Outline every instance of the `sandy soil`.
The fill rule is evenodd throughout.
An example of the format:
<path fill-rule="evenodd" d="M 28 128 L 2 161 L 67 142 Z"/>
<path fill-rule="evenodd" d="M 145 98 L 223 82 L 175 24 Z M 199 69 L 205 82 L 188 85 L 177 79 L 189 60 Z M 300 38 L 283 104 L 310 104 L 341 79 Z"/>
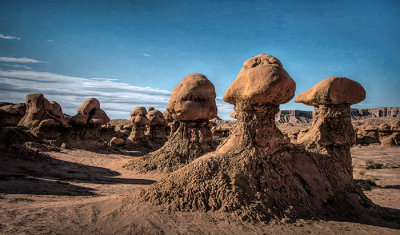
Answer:
<path fill-rule="evenodd" d="M 223 213 L 211 212 L 206 213 L 172 212 L 163 211 L 161 207 L 151 206 L 135 199 L 135 190 L 157 181 L 163 175 L 155 174 L 141 174 L 126 170 L 122 166 L 134 156 L 119 154 L 105 154 L 79 150 L 62 150 L 61 152 L 53 151 L 46 152 L 48 158 L 35 161 L 28 161 L 17 159 L 11 163 L 1 163 L 11 165 L 0 173 L 0 234 L 195 234 L 311 234 L 400 234 L 400 224 L 384 223 L 377 225 L 347 221 L 329 221 L 301 220 L 286 225 L 275 222 L 268 224 L 252 224 Z M 377 185 L 364 192 L 376 205 L 400 210 L 400 168 L 396 168 L 400 162 L 400 148 L 362 147 L 354 147 L 352 150 L 355 179 L 365 181 L 369 180 Z M 382 164 L 382 169 L 366 169 L 367 160 L 374 160 L 372 166 Z"/>

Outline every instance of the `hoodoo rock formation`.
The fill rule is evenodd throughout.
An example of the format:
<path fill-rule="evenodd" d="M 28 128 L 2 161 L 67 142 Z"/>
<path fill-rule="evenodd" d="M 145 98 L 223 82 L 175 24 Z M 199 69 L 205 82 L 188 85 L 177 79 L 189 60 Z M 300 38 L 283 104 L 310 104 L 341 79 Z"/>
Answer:
<path fill-rule="evenodd" d="M 100 126 L 110 122 L 110 120 L 106 113 L 101 109 L 100 108 L 100 103 L 97 99 L 93 98 L 90 98 L 84 101 L 84 102 L 77 110 L 78 113 L 74 116 L 72 118 L 71 122 L 77 125 L 81 126 L 85 126 L 90 124 L 96 126 Z"/>
<path fill-rule="evenodd" d="M 147 115 L 147 111 L 145 107 L 135 107 L 130 114 L 131 118 L 132 119 L 130 119 L 133 124 L 132 130 L 130 136 L 127 138 L 132 141 L 136 141 L 145 138 L 145 134 L 144 134 L 146 127 L 150 122 L 146 115 Z"/>
<path fill-rule="evenodd" d="M 67 124 L 64 119 L 64 115 L 61 107 L 57 102 L 53 101 L 49 101 L 41 94 L 28 94 L 26 97 L 26 113 L 19 122 L 17 126 L 23 126 L 28 128 L 35 135 L 42 138 L 53 138 L 59 134 L 59 130 L 56 130 L 57 128 L 68 125 Z"/>
<path fill-rule="evenodd" d="M 304 135 L 298 138 L 298 142 L 306 144 L 309 149 L 321 147 L 330 150 L 329 146 L 346 145 L 349 149 L 354 142 L 355 144 L 355 133 L 351 122 L 350 113 L 350 105 L 358 103 L 365 99 L 365 91 L 360 84 L 347 78 L 341 77 L 331 77 L 323 80 L 310 89 L 300 94 L 296 97 L 295 102 L 302 103 L 314 106 L 313 120 L 311 129 Z"/>
<path fill-rule="evenodd" d="M 106 124 L 110 122 L 110 120 L 106 113 L 100 108 L 100 103 L 97 99 L 93 98 L 88 98 L 77 110 L 77 114 L 71 118 L 70 122 L 72 126 L 72 130 L 66 135 L 65 140 L 71 146 L 82 148 L 95 148 L 104 147 L 104 140 L 101 136 L 101 126 Z"/>
<path fill-rule="evenodd" d="M 348 213 L 369 203 L 365 196 L 353 186 L 352 179 L 341 175 L 341 171 L 337 171 L 331 162 L 342 160 L 336 158 L 332 160 L 330 155 L 307 151 L 303 146 L 295 145 L 284 139 L 283 135 L 275 124 L 275 116 L 279 110 L 279 104 L 287 102 L 294 96 L 295 84 L 278 59 L 265 54 L 261 54 L 246 61 L 236 80 L 229 87 L 224 96 L 224 100 L 235 105 L 237 123 L 228 138 L 223 141 L 216 151 L 208 153 L 162 179 L 158 182 L 141 191 L 140 196 L 143 200 L 156 204 L 162 204 L 171 210 L 192 211 L 220 210 L 226 212 L 232 212 L 245 220 L 266 221 L 277 218 L 299 218 L 322 217 L 326 215 L 340 214 L 344 208 Z"/>
<path fill-rule="evenodd" d="M 212 150 L 213 146 L 212 135 L 209 124 L 209 120 L 216 117 L 217 113 L 217 109 L 215 101 L 216 95 L 214 85 L 203 75 L 194 73 L 187 76 L 174 88 L 168 105 L 167 110 L 171 114 L 173 118 L 179 122 L 179 126 L 171 135 L 168 141 L 158 150 L 145 156 L 141 159 L 135 160 L 128 164 L 127 168 L 132 168 L 142 172 L 154 170 L 168 172 L 173 171 L 202 155 Z"/>
<path fill-rule="evenodd" d="M 314 106 L 313 119 L 312 125 L 309 131 L 299 136 L 297 142 L 305 145 L 308 150 L 328 154 L 330 158 L 332 177 L 337 179 L 335 181 L 344 186 L 343 182 L 348 182 L 352 180 L 353 174 L 351 162 L 352 162 L 350 150 L 351 146 L 356 142 L 356 134 L 351 123 L 350 110 L 350 105 L 358 103 L 365 99 L 366 95 L 364 88 L 358 83 L 345 77 L 330 77 L 323 80 L 310 89 L 300 94 L 296 97 L 295 102 L 300 102 L 305 104 Z"/>
<path fill-rule="evenodd" d="M 153 140 L 162 139 L 166 138 L 166 134 L 165 130 L 166 122 L 162 113 L 158 110 L 152 109 L 154 110 L 149 111 L 146 115 L 149 121 L 148 128 L 148 134 L 149 138 Z"/>

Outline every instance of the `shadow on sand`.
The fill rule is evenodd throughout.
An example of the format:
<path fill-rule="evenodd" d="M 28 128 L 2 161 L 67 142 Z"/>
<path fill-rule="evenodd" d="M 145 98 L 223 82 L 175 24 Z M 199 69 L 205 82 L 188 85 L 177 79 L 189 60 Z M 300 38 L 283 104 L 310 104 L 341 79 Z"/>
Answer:
<path fill-rule="evenodd" d="M 151 184 L 155 182 L 153 180 L 139 179 L 113 178 L 120 175 L 119 173 L 105 168 L 85 165 L 74 163 L 52 158 L 46 154 L 40 153 L 26 149 L 19 149 L 13 154 L 5 154 L 0 157 L 0 193 L 17 194 L 57 195 L 84 196 L 96 195 L 94 189 L 70 184 L 72 182 L 81 183 L 104 184 Z"/>

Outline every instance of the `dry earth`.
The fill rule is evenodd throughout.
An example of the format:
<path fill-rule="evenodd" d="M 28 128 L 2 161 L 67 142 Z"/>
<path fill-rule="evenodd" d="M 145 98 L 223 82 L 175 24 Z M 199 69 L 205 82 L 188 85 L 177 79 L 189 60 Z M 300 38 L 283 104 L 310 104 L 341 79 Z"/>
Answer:
<path fill-rule="evenodd" d="M 155 174 L 139 174 L 121 167 L 134 157 L 135 153 L 123 154 L 107 154 L 71 149 L 67 150 L 45 152 L 49 158 L 38 162 L 15 159 L 15 162 L 1 162 L 11 166 L 0 174 L 0 234 L 277 234 L 400 234 L 400 224 L 387 224 L 378 222 L 374 225 L 350 221 L 298 220 L 292 223 L 281 223 L 277 221 L 267 224 L 252 224 L 223 213 L 209 213 L 167 212 L 158 207 L 148 205 L 135 199 L 135 190 L 159 180 L 162 176 Z M 375 204 L 393 209 L 397 214 L 400 210 L 400 147 L 384 148 L 378 146 L 354 147 L 352 151 L 354 171 L 354 177 L 365 189 L 365 193 Z"/>

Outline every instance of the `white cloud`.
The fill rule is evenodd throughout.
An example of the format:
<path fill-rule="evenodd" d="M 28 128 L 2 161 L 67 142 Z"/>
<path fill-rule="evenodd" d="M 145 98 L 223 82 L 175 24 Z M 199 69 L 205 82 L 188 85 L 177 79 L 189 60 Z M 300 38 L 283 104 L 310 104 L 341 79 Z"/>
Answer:
<path fill-rule="evenodd" d="M 54 40 L 47 40 L 48 42 L 52 42 Z"/>
<path fill-rule="evenodd" d="M 139 87 L 120 82 L 117 82 L 113 79 L 93 79 L 67 76 L 54 73 L 33 71 L 11 70 L 0 70 L 0 101 L 6 101 L 18 103 L 24 102 L 26 94 L 31 93 L 43 93 L 47 99 L 57 101 L 62 107 L 65 113 L 72 115 L 76 114 L 76 109 L 82 104 L 85 99 L 92 97 L 99 99 L 102 108 L 108 113 L 111 118 L 124 118 L 128 119 L 130 111 L 135 107 L 140 106 L 153 106 L 162 111 L 164 111 L 171 95 L 171 91 Z"/>
<path fill-rule="evenodd" d="M 75 115 L 77 109 L 83 102 L 86 98 L 95 97 L 100 101 L 101 106 L 112 119 L 119 118 L 129 119 L 129 114 L 132 109 L 138 106 L 153 107 L 163 112 L 168 104 L 171 95 L 171 91 L 143 87 L 133 86 L 125 83 L 119 82 L 115 79 L 103 78 L 96 78 L 94 79 L 69 76 L 47 72 L 28 71 L 20 70 L 0 70 L 0 102 L 12 102 L 16 103 L 25 102 L 25 95 L 31 93 L 43 93 L 48 100 L 56 100 L 62 107 L 64 112 L 71 115 Z M 233 106 L 224 102 L 218 97 L 216 100 L 218 108 L 219 116 L 224 119 L 228 118 L 230 113 L 233 112 Z"/>
<path fill-rule="evenodd" d="M 20 58 L 8 57 L 0 57 L 0 62 L 6 62 L 23 63 L 44 63 L 41 61 L 37 60 L 24 57 Z"/>
<path fill-rule="evenodd" d="M 0 39 L 16 40 L 20 40 L 22 39 L 15 36 L 9 36 L 1 34 L 0 35 Z"/>
<path fill-rule="evenodd" d="M 2 66 L 17 68 L 22 69 L 20 68 L 25 69 L 31 69 L 31 67 L 23 65 L 15 64 L 3 64 Z"/>
<path fill-rule="evenodd" d="M 143 56 L 150 57 L 152 55 L 145 53 L 143 53 Z"/>

